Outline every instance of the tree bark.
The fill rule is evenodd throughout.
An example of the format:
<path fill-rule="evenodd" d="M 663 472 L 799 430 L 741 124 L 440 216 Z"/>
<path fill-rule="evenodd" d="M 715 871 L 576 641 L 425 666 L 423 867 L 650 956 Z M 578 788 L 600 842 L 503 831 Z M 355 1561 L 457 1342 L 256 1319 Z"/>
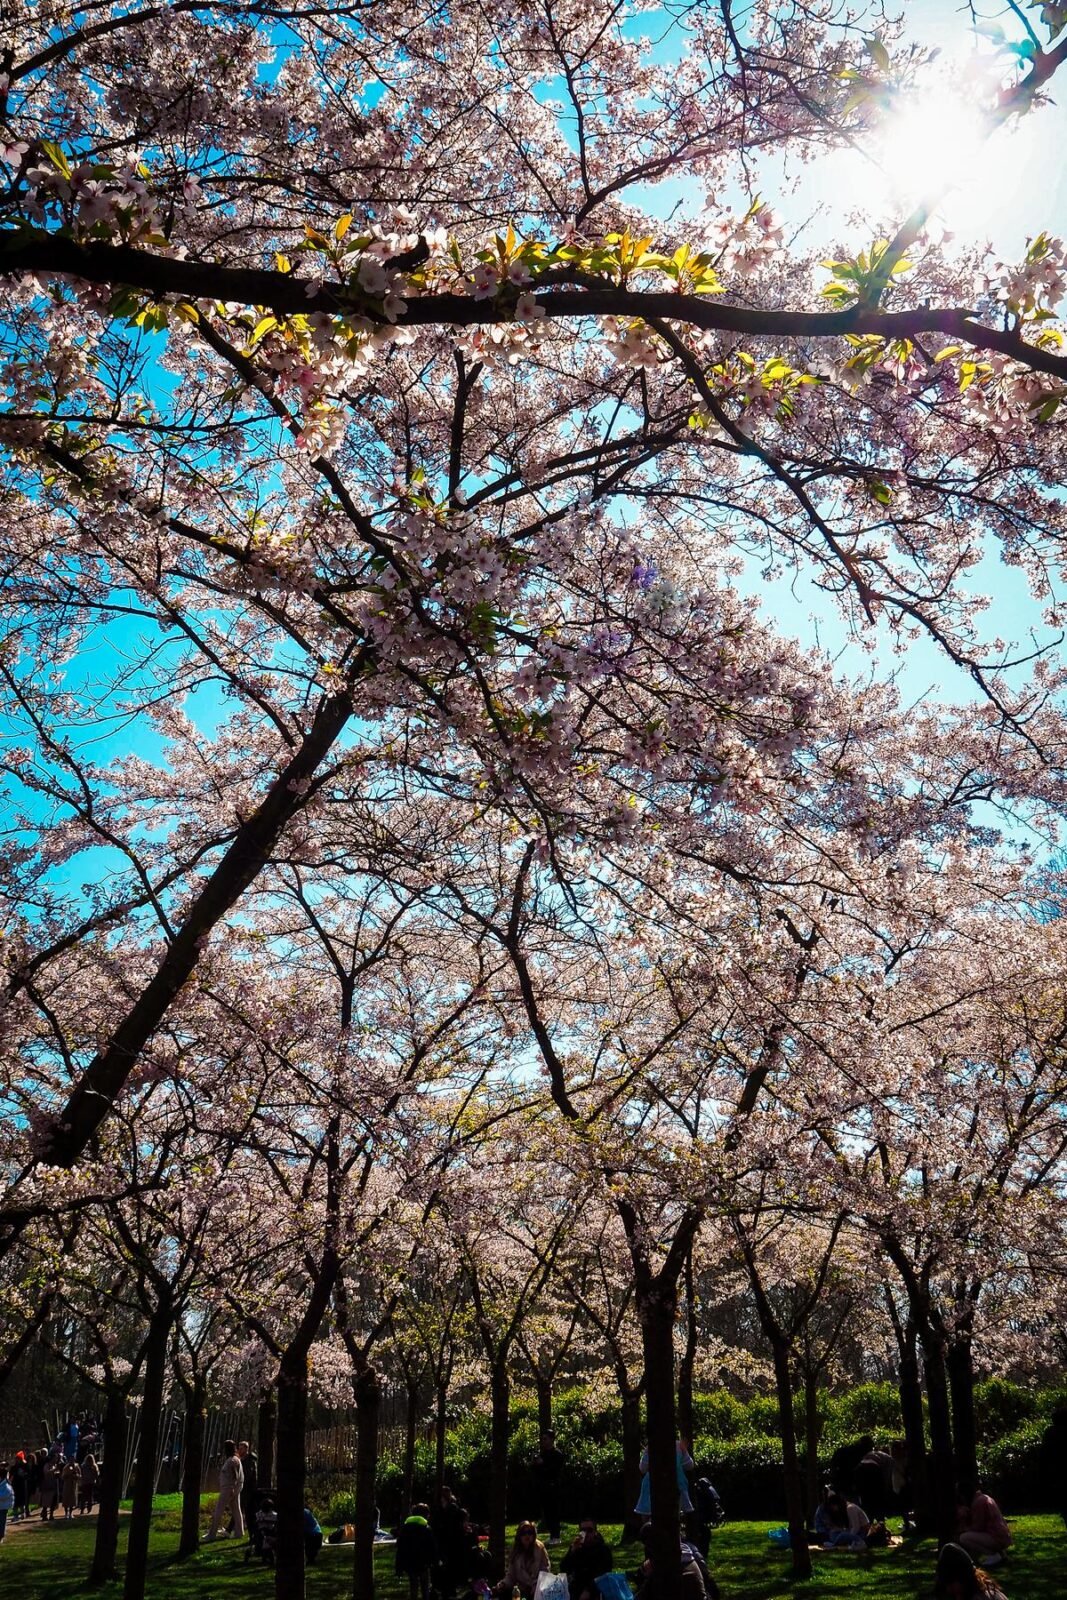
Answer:
<path fill-rule="evenodd" d="M 103 1421 L 104 1448 L 98 1487 L 98 1511 L 94 1551 L 89 1576 L 89 1583 L 98 1584 L 112 1581 L 116 1577 L 119 1524 L 119 1510 L 125 1461 L 126 1400 L 125 1393 L 113 1385 L 107 1388 Z"/>
<path fill-rule="evenodd" d="M 133 1489 L 123 1593 L 123 1600 L 144 1600 L 158 1449 L 168 1357 L 169 1336 L 174 1317 L 174 1309 L 169 1297 L 164 1297 L 151 1317 L 145 1346 L 143 1396 L 140 1411 L 140 1429 Z"/>
<path fill-rule="evenodd" d="M 276 1600 L 303 1600 L 305 1589 L 305 1563 L 303 1525 L 306 1472 L 306 1432 L 308 1393 L 308 1342 L 302 1340 L 284 1351 L 279 1366 L 276 1440 L 277 1444 L 276 1498 L 277 1532 L 275 1579 Z"/>
<path fill-rule="evenodd" d="M 669 1598 L 679 1594 L 681 1579 L 679 1486 L 676 1456 L 677 1430 L 675 1403 L 673 1332 L 677 1306 L 677 1285 L 655 1278 L 638 1288 L 637 1307 L 641 1328 L 644 1361 L 652 1532 L 649 1550 L 655 1573 L 657 1592 Z"/>
<path fill-rule="evenodd" d="M 257 1448 L 259 1481 L 264 1487 L 273 1486 L 275 1466 L 275 1443 L 277 1424 L 277 1413 L 276 1392 L 273 1385 L 259 1402 L 257 1422 Z"/>
<path fill-rule="evenodd" d="M 369 1364 L 358 1375 L 355 1382 L 357 1426 L 355 1500 L 355 1539 L 353 1559 L 353 1600 L 374 1600 L 374 1533 L 376 1525 L 376 1484 L 378 1461 L 381 1390 L 378 1372 Z"/>
<path fill-rule="evenodd" d="M 914 1323 L 909 1317 L 907 1326 L 902 1332 L 898 1385 L 913 1504 L 918 1531 L 925 1536 L 936 1530 L 936 1514 L 931 1497 L 931 1484 L 926 1444 L 925 1425 L 919 1364 Z"/>
<path fill-rule="evenodd" d="M 819 1448 L 821 1429 L 819 1410 L 818 1376 L 813 1368 L 807 1367 L 804 1374 L 804 1427 L 805 1451 L 806 1526 L 810 1526 L 820 1499 Z"/>
<path fill-rule="evenodd" d="M 973 1354 L 970 1339 L 965 1337 L 950 1343 L 946 1357 L 947 1373 L 950 1389 L 956 1476 L 961 1485 L 976 1487 L 978 1476 L 977 1453 L 977 1426 L 975 1408 Z"/>
<path fill-rule="evenodd" d="M 805 1520 L 803 1487 L 797 1450 L 789 1344 L 785 1339 L 776 1338 L 772 1341 L 773 1359 L 783 1457 L 783 1474 L 794 1578 L 805 1579 L 811 1576 L 812 1567 Z"/>
<path fill-rule="evenodd" d="M 552 1395 L 553 1385 L 551 1376 L 535 1370 L 535 1382 L 538 1406 L 538 1421 L 539 1437 L 552 1430 Z"/>
<path fill-rule="evenodd" d="M 686 1257 L 684 1277 L 686 1324 L 686 1340 L 678 1370 L 678 1402 L 677 1421 L 679 1434 L 691 1445 L 695 1429 L 693 1389 L 697 1339 L 696 1299 L 692 1253 L 692 1247 Z"/>
<path fill-rule="evenodd" d="M 405 1510 L 409 1507 L 413 1499 L 419 1391 L 419 1386 L 412 1373 L 406 1375 L 405 1392 L 405 1437 L 403 1463 L 403 1498 Z"/>
<path fill-rule="evenodd" d="M 182 1512 L 178 1557 L 182 1558 L 196 1553 L 200 1539 L 201 1490 L 203 1477 L 206 1419 L 206 1385 L 199 1373 L 185 1390 L 186 1404 L 183 1434 Z"/>
<path fill-rule="evenodd" d="M 641 1443 L 640 1386 L 631 1383 L 624 1368 L 616 1372 L 621 1402 L 623 1482 L 626 1527 L 628 1532 L 636 1532 L 639 1518 L 634 1509 L 640 1492 L 641 1476 L 640 1465 Z"/>
<path fill-rule="evenodd" d="M 448 1383 L 443 1381 L 438 1383 L 436 1393 L 435 1428 L 435 1469 L 434 1474 L 435 1492 L 438 1499 L 445 1481 Z"/>
<path fill-rule="evenodd" d="M 507 1352 L 497 1352 L 491 1371 L 491 1440 L 490 1451 L 491 1477 L 489 1491 L 489 1547 L 491 1555 L 502 1569 L 505 1560 L 508 1477 L 508 1457 L 510 1437 L 510 1378 L 507 1365 Z"/>
<path fill-rule="evenodd" d="M 935 1530 L 939 1545 L 952 1541 L 955 1534 L 955 1461 L 951 1428 L 949 1397 L 943 1344 L 935 1332 L 928 1330 L 920 1334 L 923 1351 L 923 1368 L 926 1387 L 930 1437 L 930 1462 Z"/>

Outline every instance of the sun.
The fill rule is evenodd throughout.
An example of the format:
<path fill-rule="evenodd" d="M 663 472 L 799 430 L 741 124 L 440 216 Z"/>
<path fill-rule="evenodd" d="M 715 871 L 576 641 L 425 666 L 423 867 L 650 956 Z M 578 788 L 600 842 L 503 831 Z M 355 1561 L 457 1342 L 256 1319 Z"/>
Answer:
<path fill-rule="evenodd" d="M 877 148 L 871 154 L 888 192 L 886 197 L 898 206 L 911 206 L 925 198 L 970 187 L 1000 159 L 995 139 L 976 110 L 949 96 L 931 92 L 899 106 L 878 132 Z"/>

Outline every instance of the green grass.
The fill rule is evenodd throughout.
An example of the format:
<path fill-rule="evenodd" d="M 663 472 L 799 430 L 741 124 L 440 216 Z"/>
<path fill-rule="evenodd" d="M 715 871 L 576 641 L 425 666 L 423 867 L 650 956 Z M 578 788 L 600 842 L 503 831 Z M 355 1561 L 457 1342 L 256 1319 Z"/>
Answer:
<path fill-rule="evenodd" d="M 929 1542 L 905 1545 L 859 1557 L 814 1551 L 815 1575 L 808 1584 L 794 1586 L 788 1578 L 788 1558 L 767 1543 L 767 1523 L 728 1523 L 713 1535 L 711 1564 L 726 1600 L 767 1600 L 792 1593 L 822 1599 L 919 1600 L 932 1589 L 933 1547 Z M 160 1497 L 153 1526 L 147 1600 L 267 1600 L 273 1593 L 272 1574 L 260 1564 L 244 1565 L 242 1548 L 231 1540 L 208 1546 L 190 1561 L 176 1561 L 180 1497 Z M 94 1537 L 94 1523 L 73 1521 L 12 1532 L 0 1552 L 0 1600 L 66 1600 L 86 1594 L 85 1579 Z M 1067 1536 L 1059 1517 L 1025 1517 L 1012 1519 L 1017 1543 L 997 1576 L 1010 1600 L 1062 1600 L 1067 1590 Z M 346 1600 L 351 1591 L 351 1547 L 326 1547 L 307 1577 L 308 1600 Z M 377 1570 L 381 1600 L 407 1600 L 407 1585 L 398 1583 L 393 1573 L 392 1547 L 378 1550 Z M 619 1528 L 604 1527 L 624 1569 L 633 1570 L 641 1557 L 637 1546 L 618 1546 Z M 115 1600 L 121 1586 L 111 1586 L 97 1593 Z M 120 1541 L 120 1556 L 127 1536 L 125 1521 Z M 564 1528 L 564 1539 L 575 1530 Z"/>

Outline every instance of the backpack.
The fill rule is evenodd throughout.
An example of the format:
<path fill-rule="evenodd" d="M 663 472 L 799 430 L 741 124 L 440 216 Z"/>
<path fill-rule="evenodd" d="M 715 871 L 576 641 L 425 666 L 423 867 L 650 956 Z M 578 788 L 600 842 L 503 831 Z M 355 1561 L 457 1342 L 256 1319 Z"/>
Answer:
<path fill-rule="evenodd" d="M 706 1476 L 694 1481 L 691 1491 L 695 1509 L 703 1521 L 711 1527 L 718 1527 L 726 1521 L 726 1513 L 720 1497 Z"/>
<path fill-rule="evenodd" d="M 890 1537 L 885 1523 L 880 1521 L 872 1521 L 864 1535 L 864 1540 L 868 1548 L 880 1548 L 887 1547 L 890 1542 Z"/>

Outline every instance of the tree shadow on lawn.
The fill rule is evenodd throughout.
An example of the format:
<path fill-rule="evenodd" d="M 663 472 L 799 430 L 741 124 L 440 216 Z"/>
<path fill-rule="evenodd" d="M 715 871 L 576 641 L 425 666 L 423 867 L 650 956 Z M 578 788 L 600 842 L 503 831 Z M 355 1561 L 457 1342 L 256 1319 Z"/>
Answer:
<path fill-rule="evenodd" d="M 863 1556 L 812 1549 L 813 1574 L 810 1580 L 793 1580 L 788 1569 L 788 1557 L 768 1546 L 754 1553 L 751 1541 L 743 1557 L 740 1548 L 729 1551 L 730 1558 L 715 1563 L 715 1543 L 712 1547 L 712 1567 L 726 1600 L 775 1600 L 779 1596 L 810 1597 L 824 1600 L 920 1600 L 932 1600 L 937 1547 L 932 1540 L 908 1541 L 883 1551 L 873 1551 Z M 1011 1518 L 1016 1543 L 994 1576 L 1009 1600 L 1065 1600 L 1067 1593 L 1067 1538 L 1060 1518 L 1049 1517 Z"/>
<path fill-rule="evenodd" d="M 729 1523 L 713 1535 L 710 1564 L 726 1600 L 922 1600 L 932 1596 L 935 1550 L 932 1541 L 911 1542 L 859 1557 L 813 1550 L 814 1577 L 804 1583 L 792 1581 L 786 1556 L 767 1542 L 767 1524 Z M 85 1581 L 95 1532 L 93 1523 L 64 1526 L 58 1524 L 10 1538 L 0 1553 L 0 1600 L 81 1600 L 96 1593 L 103 1600 L 116 1600 L 122 1585 L 89 1589 Z M 176 1560 L 176 1536 L 165 1513 L 153 1533 L 146 1600 L 272 1600 L 274 1575 L 260 1563 L 244 1564 L 243 1546 L 232 1540 L 210 1546 L 188 1561 Z M 1009 1600 L 1064 1600 L 1067 1595 L 1067 1537 L 1059 1517 L 1012 1518 L 1017 1543 L 996 1576 Z M 352 1589 L 352 1547 L 327 1547 L 308 1574 L 308 1600 L 348 1600 Z M 394 1575 L 392 1548 L 377 1552 L 376 1573 L 379 1600 L 406 1600 L 407 1586 Z M 619 1541 L 617 1529 L 604 1529 L 609 1536 L 614 1532 L 618 1568 L 633 1572 L 642 1556 L 639 1546 Z M 120 1567 L 128 1528 L 124 1523 L 120 1538 Z M 554 1566 L 563 1550 L 552 1550 Z"/>

